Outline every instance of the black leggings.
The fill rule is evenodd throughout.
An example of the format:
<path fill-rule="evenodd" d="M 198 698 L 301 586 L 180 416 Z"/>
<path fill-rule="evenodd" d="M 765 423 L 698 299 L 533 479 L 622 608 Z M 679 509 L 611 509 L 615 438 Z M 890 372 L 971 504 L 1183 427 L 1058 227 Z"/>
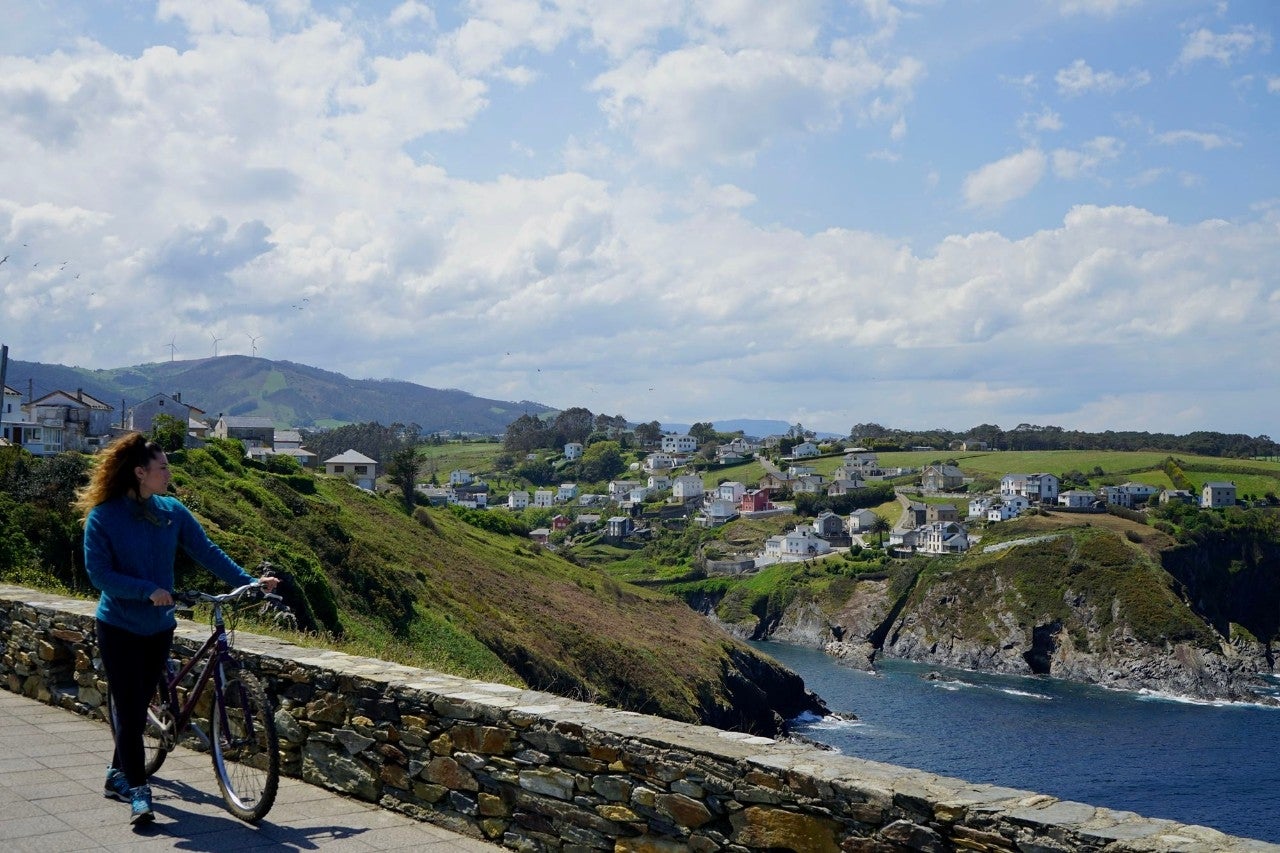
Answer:
<path fill-rule="evenodd" d="M 174 631 L 170 629 L 154 635 L 143 636 L 97 621 L 98 646 L 114 709 L 115 753 L 110 766 L 124 772 L 131 788 L 146 784 L 143 742 L 147 706 L 155 690 L 169 654 Z"/>

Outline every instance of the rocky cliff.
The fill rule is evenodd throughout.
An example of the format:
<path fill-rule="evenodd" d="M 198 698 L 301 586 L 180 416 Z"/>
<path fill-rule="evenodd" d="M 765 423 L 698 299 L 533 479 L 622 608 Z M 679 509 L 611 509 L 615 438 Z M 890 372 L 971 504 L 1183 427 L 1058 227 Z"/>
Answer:
<path fill-rule="evenodd" d="M 845 597 L 800 596 L 771 624 L 759 626 L 756 636 L 821 647 L 847 664 L 866 669 L 878 655 L 987 672 L 1044 675 L 1129 690 L 1142 690 L 1203 699 L 1275 703 L 1260 675 L 1272 669 L 1271 639 L 1275 636 L 1276 609 L 1265 608 L 1280 582 L 1277 564 L 1262 558 L 1246 572 L 1237 560 L 1235 572 L 1214 570 L 1215 561 L 1178 549 L 1151 528 L 1131 530 L 1080 527 L 1009 540 L 965 555 L 919 563 L 909 584 L 885 579 L 859 579 Z M 1176 576 L 1162 566 L 1166 559 L 1175 563 Z M 1250 629 L 1242 630 L 1238 620 L 1248 618 Z"/>

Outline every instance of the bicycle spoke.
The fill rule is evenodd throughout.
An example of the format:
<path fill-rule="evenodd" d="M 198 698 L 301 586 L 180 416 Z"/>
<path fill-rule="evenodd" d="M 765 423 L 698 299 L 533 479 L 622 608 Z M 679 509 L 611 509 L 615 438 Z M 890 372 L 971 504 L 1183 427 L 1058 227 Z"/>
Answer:
<path fill-rule="evenodd" d="M 244 671 L 229 671 L 220 694 L 215 696 L 212 725 L 213 762 L 224 797 L 231 812 L 241 819 L 251 822 L 260 820 L 272 806 L 277 790 L 279 774 L 279 748 L 272 710 L 256 677 Z"/>

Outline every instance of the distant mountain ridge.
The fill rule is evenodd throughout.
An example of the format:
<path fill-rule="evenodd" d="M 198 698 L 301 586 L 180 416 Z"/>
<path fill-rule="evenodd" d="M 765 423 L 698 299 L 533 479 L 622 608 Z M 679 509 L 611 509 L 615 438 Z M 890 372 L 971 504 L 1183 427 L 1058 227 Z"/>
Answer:
<path fill-rule="evenodd" d="M 73 393 L 80 390 L 116 408 L 116 414 L 157 393 L 182 396 L 183 402 L 203 409 L 210 419 L 223 415 L 269 417 L 277 427 L 319 428 L 366 422 L 417 424 L 427 433 L 443 431 L 501 435 L 511 421 L 526 413 L 537 415 L 557 410 L 539 403 L 502 401 L 478 397 L 458 389 L 436 389 L 405 381 L 356 379 L 307 365 L 240 355 L 230 355 L 211 358 L 153 363 L 101 370 L 10 360 L 5 383 L 25 395 L 29 391 L 37 398 L 57 389 Z"/>
<path fill-rule="evenodd" d="M 716 431 L 729 433 L 741 431 L 748 437 L 759 439 L 772 435 L 786 435 L 795 424 L 780 420 L 756 419 L 741 419 L 710 420 Z M 687 432 L 692 424 L 663 422 L 661 426 L 664 431 Z M 814 431 L 818 439 L 843 438 L 842 434 L 820 431 Z"/>

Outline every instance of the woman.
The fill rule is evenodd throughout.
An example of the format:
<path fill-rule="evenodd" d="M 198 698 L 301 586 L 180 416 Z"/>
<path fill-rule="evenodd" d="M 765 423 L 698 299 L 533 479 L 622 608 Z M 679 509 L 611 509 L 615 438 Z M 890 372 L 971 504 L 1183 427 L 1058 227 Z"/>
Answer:
<path fill-rule="evenodd" d="M 131 823 L 142 826 L 154 819 L 144 766 L 143 736 L 147 705 L 167 661 L 176 624 L 174 609 L 174 563 L 179 546 L 201 565 L 234 587 L 253 582 L 253 578 L 212 542 L 190 511 L 177 498 L 166 495 L 171 477 L 165 452 L 138 432 L 113 441 L 101 454 L 89 484 L 79 495 L 76 507 L 86 515 L 84 538 L 85 565 L 90 580 L 101 593 L 96 613 L 98 647 L 114 709 L 115 753 L 106 777 L 103 795 L 131 802 Z M 278 581 L 264 576 L 261 583 L 269 592 Z"/>

